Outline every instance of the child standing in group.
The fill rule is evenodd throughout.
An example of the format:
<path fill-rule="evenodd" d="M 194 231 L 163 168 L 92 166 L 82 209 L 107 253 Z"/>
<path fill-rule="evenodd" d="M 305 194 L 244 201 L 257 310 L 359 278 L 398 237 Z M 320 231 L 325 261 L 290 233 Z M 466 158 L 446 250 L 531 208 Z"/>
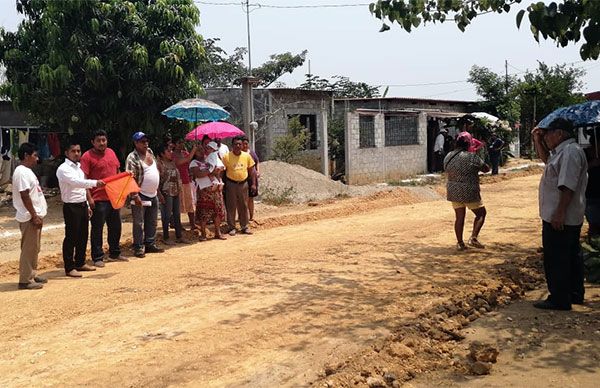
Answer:
<path fill-rule="evenodd" d="M 173 150 L 165 145 L 160 145 L 157 150 L 158 158 L 157 166 L 160 176 L 160 180 L 158 194 L 160 205 L 162 226 L 163 228 L 163 240 L 166 245 L 174 245 L 177 243 L 189 244 L 190 242 L 183 237 L 180 213 L 180 201 L 179 197 L 182 193 L 183 187 L 179 171 L 173 159 Z M 175 234 L 176 240 L 174 241 L 169 238 L 169 224 L 172 219 L 175 227 Z"/>

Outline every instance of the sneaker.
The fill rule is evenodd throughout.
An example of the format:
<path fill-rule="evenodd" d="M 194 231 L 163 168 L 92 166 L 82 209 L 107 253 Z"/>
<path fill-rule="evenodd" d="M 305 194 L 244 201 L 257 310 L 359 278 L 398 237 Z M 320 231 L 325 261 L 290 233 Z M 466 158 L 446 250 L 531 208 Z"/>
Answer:
<path fill-rule="evenodd" d="M 134 255 L 138 258 L 144 258 L 145 256 L 145 252 L 143 248 L 137 248 L 136 250 L 135 248 Z"/>
<path fill-rule="evenodd" d="M 34 278 L 34 282 L 37 283 L 46 283 L 49 281 L 46 278 L 38 276 L 35 276 Z"/>
<path fill-rule="evenodd" d="M 71 277 L 77 278 L 81 278 L 82 276 L 82 274 L 75 269 L 72 270 L 66 273 L 66 276 Z"/>
<path fill-rule="evenodd" d="M 483 249 L 485 248 L 485 246 L 479 242 L 477 238 L 475 237 L 471 237 L 468 242 L 469 245 L 476 248 Z"/>
<path fill-rule="evenodd" d="M 245 228 L 241 230 L 242 235 L 243 234 L 252 235 L 253 233 L 249 228 Z"/>
<path fill-rule="evenodd" d="M 164 251 L 164 249 L 160 248 L 154 244 L 150 244 L 152 245 L 147 245 L 145 251 L 147 253 L 163 253 Z"/>
<path fill-rule="evenodd" d="M 176 242 L 182 244 L 191 244 L 191 241 L 183 237 L 176 239 Z"/>
<path fill-rule="evenodd" d="M 36 282 L 32 282 L 30 283 L 18 283 L 18 289 L 25 290 L 32 290 L 39 289 L 43 288 L 43 284 Z"/>
<path fill-rule="evenodd" d="M 100 260 L 96 261 L 94 261 L 93 265 L 96 267 L 101 268 L 105 267 L 105 265 L 104 261 Z"/>
<path fill-rule="evenodd" d="M 96 268 L 93 266 L 87 265 L 89 264 L 84 264 L 83 266 L 79 267 L 76 268 L 77 271 L 83 271 L 81 272 L 90 271 L 96 271 Z M 104 265 L 104 263 L 102 262 L 103 264 L 101 265 Z"/>
<path fill-rule="evenodd" d="M 232 229 L 227 233 L 231 236 L 235 236 L 236 234 L 236 229 Z"/>
<path fill-rule="evenodd" d="M 128 262 L 129 260 L 128 258 L 120 254 L 117 256 L 109 256 L 107 259 L 108 262 Z"/>
<path fill-rule="evenodd" d="M 173 246 L 171 245 L 176 245 L 176 242 L 171 239 L 164 239 L 163 242 L 166 245 Z"/>
<path fill-rule="evenodd" d="M 459 251 L 463 251 L 467 249 L 467 247 L 464 242 L 458 242 L 457 245 L 457 250 Z"/>

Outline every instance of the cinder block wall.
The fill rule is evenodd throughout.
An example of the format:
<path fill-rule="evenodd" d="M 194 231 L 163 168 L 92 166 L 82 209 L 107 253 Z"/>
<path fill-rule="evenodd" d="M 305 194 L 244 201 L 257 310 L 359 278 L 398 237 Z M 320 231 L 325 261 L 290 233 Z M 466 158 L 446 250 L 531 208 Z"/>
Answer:
<path fill-rule="evenodd" d="M 417 174 L 425 173 L 427 168 L 427 125 L 425 113 L 418 113 L 418 144 L 398 146 L 385 146 L 385 128 L 384 113 L 375 114 L 375 148 L 359 148 L 359 117 L 361 113 L 355 111 L 346 113 L 346 179 L 349 184 L 363 184 L 390 181 Z"/>

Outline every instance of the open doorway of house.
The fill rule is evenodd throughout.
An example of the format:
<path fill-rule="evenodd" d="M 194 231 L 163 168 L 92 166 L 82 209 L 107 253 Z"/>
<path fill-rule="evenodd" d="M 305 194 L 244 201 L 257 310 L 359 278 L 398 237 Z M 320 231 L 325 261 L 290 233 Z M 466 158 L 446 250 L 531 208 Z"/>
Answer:
<path fill-rule="evenodd" d="M 317 125 L 317 114 L 300 114 L 298 115 L 289 115 L 288 120 L 294 117 L 298 117 L 300 124 L 306 128 L 309 134 L 309 138 L 308 149 L 318 149 L 320 145 L 318 134 Z"/>

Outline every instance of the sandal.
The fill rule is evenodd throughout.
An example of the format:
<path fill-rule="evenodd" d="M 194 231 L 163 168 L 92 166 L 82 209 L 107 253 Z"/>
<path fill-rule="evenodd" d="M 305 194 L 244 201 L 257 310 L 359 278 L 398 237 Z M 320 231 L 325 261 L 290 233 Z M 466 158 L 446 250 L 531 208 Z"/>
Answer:
<path fill-rule="evenodd" d="M 199 236 L 199 241 L 207 241 L 207 237 L 205 236 Z"/>
<path fill-rule="evenodd" d="M 226 239 L 228 238 L 222 235 L 216 235 L 215 234 L 214 239 L 224 240 L 228 240 Z"/>
<path fill-rule="evenodd" d="M 479 242 L 477 238 L 475 237 L 471 237 L 468 242 L 469 245 L 476 248 L 483 249 L 485 248 L 485 246 Z"/>
<path fill-rule="evenodd" d="M 467 250 L 468 248 L 465 244 L 464 242 L 458 242 L 457 245 L 457 250 L 460 251 Z"/>

